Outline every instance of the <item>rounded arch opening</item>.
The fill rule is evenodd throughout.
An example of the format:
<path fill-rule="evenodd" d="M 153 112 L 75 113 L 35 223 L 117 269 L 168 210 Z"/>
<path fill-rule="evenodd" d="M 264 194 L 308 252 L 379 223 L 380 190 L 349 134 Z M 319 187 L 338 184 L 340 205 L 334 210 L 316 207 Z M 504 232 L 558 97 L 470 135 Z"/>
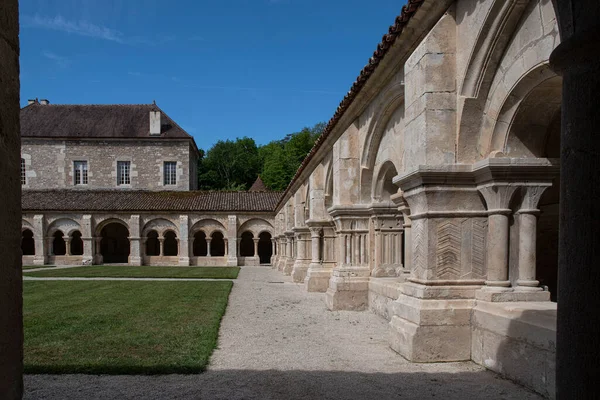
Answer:
<path fill-rule="evenodd" d="M 199 231 L 194 234 L 193 249 L 193 255 L 197 257 L 203 257 L 207 256 L 208 249 L 205 232 Z"/>
<path fill-rule="evenodd" d="M 260 264 L 268 264 L 271 262 L 271 258 L 273 254 L 272 247 L 272 235 L 268 232 L 263 232 L 259 234 L 258 250 L 258 254 L 260 259 Z"/>
<path fill-rule="evenodd" d="M 221 257 L 225 255 L 225 242 L 223 233 L 222 233 L 218 231 L 212 233 L 211 240 L 211 256 L 217 257 Z"/>
<path fill-rule="evenodd" d="M 149 231 L 146 237 L 147 237 L 145 245 L 145 252 L 147 256 L 159 256 L 160 254 L 160 243 L 158 237 L 158 233 L 154 230 L 150 230 L 152 231 Z"/>
<path fill-rule="evenodd" d="M 253 240 L 254 236 L 252 232 L 248 231 L 244 231 L 241 236 L 240 247 L 240 257 L 254 257 L 254 244 Z"/>
<path fill-rule="evenodd" d="M 373 187 L 373 191 L 372 195 L 373 201 L 391 203 L 391 196 L 397 193 L 397 188 L 393 183 L 393 179 L 397 174 L 397 170 L 394 164 L 390 161 L 386 161 L 380 168 L 377 179 Z"/>
<path fill-rule="evenodd" d="M 62 231 L 58 230 L 54 232 L 53 237 L 52 247 L 53 251 L 53 255 L 58 256 L 62 256 L 66 255 L 66 244 L 64 240 L 64 235 Z"/>
<path fill-rule="evenodd" d="M 104 263 L 127 263 L 130 252 L 129 231 L 123 224 L 116 222 L 111 222 L 104 226 L 101 231 L 101 252 Z"/>
<path fill-rule="evenodd" d="M 82 236 L 81 232 L 77 230 L 77 231 L 72 232 L 71 236 L 70 245 L 70 251 L 71 255 L 83 255 L 83 243 Z"/>
<path fill-rule="evenodd" d="M 35 244 L 33 232 L 29 229 L 22 230 L 21 243 L 22 255 L 27 256 L 35 255 Z"/>
<path fill-rule="evenodd" d="M 164 256 L 178 256 L 178 240 L 175 232 L 170 230 L 164 233 L 164 242 L 163 244 L 164 248 L 163 252 Z"/>

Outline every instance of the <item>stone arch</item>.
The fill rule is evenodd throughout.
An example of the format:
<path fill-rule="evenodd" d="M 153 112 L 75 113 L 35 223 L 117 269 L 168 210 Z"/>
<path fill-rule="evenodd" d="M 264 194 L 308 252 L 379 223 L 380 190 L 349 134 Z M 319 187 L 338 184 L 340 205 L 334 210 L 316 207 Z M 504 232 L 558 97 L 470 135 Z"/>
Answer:
<path fill-rule="evenodd" d="M 481 55 L 474 54 L 473 57 L 480 57 L 480 62 L 472 58 L 467 70 L 471 69 L 471 77 L 465 80 L 461 93 L 467 95 L 459 118 L 460 124 L 457 147 L 457 162 L 474 162 L 489 155 L 490 151 L 498 149 L 489 149 L 492 134 L 502 108 L 519 82 L 527 75 L 529 80 L 534 77 L 530 72 L 548 63 L 549 56 L 560 40 L 553 7 L 550 0 L 537 0 L 528 3 L 514 29 L 505 32 L 503 37 L 494 39 L 506 41 L 506 34 L 511 39 L 501 48 L 480 49 Z M 498 3 L 493 6 L 499 7 L 513 7 L 512 1 L 505 4 Z M 488 39 L 481 39 L 480 47 L 486 40 L 491 40 L 495 37 L 488 35 Z M 498 15 L 487 18 L 502 18 Z M 499 25 L 497 29 L 505 29 Z M 468 97 L 476 93 L 476 97 Z M 486 45 L 492 46 L 493 42 Z"/>
<path fill-rule="evenodd" d="M 176 236 L 179 236 L 179 231 L 175 223 L 167 219 L 163 218 L 156 218 L 149 221 L 145 224 L 141 234 L 146 237 L 148 232 L 152 230 L 156 231 L 159 235 L 163 237 L 166 232 L 170 230 L 175 232 Z"/>
<path fill-rule="evenodd" d="M 23 256 L 31 256 L 35 255 L 35 242 L 34 237 L 33 230 L 28 228 L 23 228 L 21 235 L 21 248 Z"/>
<path fill-rule="evenodd" d="M 53 231 L 52 236 L 53 237 L 52 244 L 52 254 L 56 256 L 65 256 L 66 254 L 66 243 L 64 239 L 64 234 L 60 229 L 56 229 L 58 230 Z"/>
<path fill-rule="evenodd" d="M 552 157 L 559 157 L 558 142 L 560 135 L 560 123 L 558 123 L 558 130 L 556 121 L 560 121 L 560 113 L 562 94 L 562 78 L 551 71 L 548 65 L 544 63 L 531 71 L 522 78 L 508 96 L 500 109 L 496 123 L 490 131 L 491 133 L 488 145 L 483 147 L 487 155 L 497 152 L 514 157 L 546 157 L 550 152 Z M 551 150 L 547 148 L 550 143 Z"/>
<path fill-rule="evenodd" d="M 273 236 L 274 229 L 272 225 L 267 221 L 261 218 L 251 218 L 242 224 L 238 230 L 239 232 L 250 231 L 253 235 L 253 237 L 258 237 L 259 234 L 264 231 L 268 232 Z"/>
<path fill-rule="evenodd" d="M 333 193 L 334 189 L 333 174 L 333 169 L 332 162 L 330 162 L 327 167 L 325 175 L 325 179 L 324 196 L 325 211 L 333 205 Z"/>
<path fill-rule="evenodd" d="M 104 228 L 105 227 L 110 224 L 116 223 L 122 225 L 129 231 L 129 225 L 127 221 L 118 217 L 111 217 L 102 220 L 96 223 L 95 232 L 96 237 L 101 237 L 101 233 Z"/>
<path fill-rule="evenodd" d="M 154 230 L 150 230 L 146 235 L 145 248 L 145 252 L 147 256 L 160 256 L 160 243 L 158 238 L 159 236 L 158 232 Z"/>
<path fill-rule="evenodd" d="M 373 202 L 383 203 L 383 202 L 392 204 L 391 201 L 391 196 L 397 193 L 397 188 L 393 183 L 393 179 L 398 173 L 396 167 L 392 161 L 388 160 L 381 164 L 377 171 L 377 179 L 373 182 L 371 196 Z"/>
<path fill-rule="evenodd" d="M 192 255 L 196 257 L 203 257 L 207 256 L 208 252 L 207 237 L 206 233 L 202 230 L 196 230 L 193 235 Z"/>
<path fill-rule="evenodd" d="M 60 231 L 66 236 L 71 236 L 71 233 L 82 228 L 79 226 L 81 225 L 72 219 L 68 218 L 58 218 L 49 225 L 47 229 L 47 236 L 52 237 L 56 231 Z"/>
<path fill-rule="evenodd" d="M 196 232 L 201 231 L 205 233 L 206 237 L 211 237 L 214 232 L 220 232 L 225 235 L 227 231 L 224 225 L 220 222 L 214 219 L 210 218 L 206 218 L 201 220 L 197 222 L 191 227 L 190 232 L 190 236 L 194 236 Z"/>

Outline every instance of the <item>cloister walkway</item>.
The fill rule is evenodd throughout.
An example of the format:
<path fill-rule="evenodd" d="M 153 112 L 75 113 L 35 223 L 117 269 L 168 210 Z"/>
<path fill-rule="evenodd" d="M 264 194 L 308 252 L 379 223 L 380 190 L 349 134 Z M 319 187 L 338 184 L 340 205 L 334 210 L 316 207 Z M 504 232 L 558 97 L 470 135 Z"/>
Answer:
<path fill-rule="evenodd" d="M 369 312 L 327 311 L 321 294 L 305 292 L 302 286 L 292 283 L 291 279 L 267 267 L 243 267 L 231 293 L 229 305 L 222 322 L 218 348 L 213 355 L 209 369 L 206 373 L 198 375 L 137 376 L 93 376 L 71 375 L 56 376 L 40 375 L 25 377 L 26 398 L 67 399 L 106 399 L 113 398 L 174 399 L 430 399 L 541 399 L 535 394 L 472 363 L 410 364 L 387 346 L 387 321 Z"/>

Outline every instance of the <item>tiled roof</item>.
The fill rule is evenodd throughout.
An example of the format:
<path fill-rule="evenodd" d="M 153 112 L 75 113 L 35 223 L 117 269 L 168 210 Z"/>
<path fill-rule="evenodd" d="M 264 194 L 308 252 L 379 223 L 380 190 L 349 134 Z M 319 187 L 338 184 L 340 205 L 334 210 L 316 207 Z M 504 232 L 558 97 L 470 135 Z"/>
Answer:
<path fill-rule="evenodd" d="M 36 102 L 20 109 L 21 136 L 29 138 L 102 138 L 125 139 L 129 138 L 140 139 L 164 140 L 173 139 L 186 139 L 193 140 L 193 138 L 188 134 L 155 104 L 120 105 L 43 105 Z M 150 123 L 149 119 L 150 111 L 161 111 L 161 136 L 149 136 Z"/>
<path fill-rule="evenodd" d="M 169 191 L 109 190 L 22 190 L 22 211 L 79 211 L 83 212 L 106 211 L 116 212 L 121 211 L 180 211 L 184 212 L 207 211 L 273 212 L 282 192 L 237 192 L 191 191 L 179 192 Z"/>
<path fill-rule="evenodd" d="M 326 126 L 321 135 L 316 141 L 313 147 L 303 161 L 297 171 L 280 200 L 282 200 L 287 195 L 294 182 L 299 176 L 312 158 L 317 152 L 325 140 L 331 133 L 345 112 L 350 106 L 382 60 L 401 34 L 404 28 L 425 0 L 408 0 L 406 5 L 402 7 L 401 15 L 397 16 L 393 25 L 389 27 L 388 33 L 384 35 L 368 63 L 362 70 L 350 89 L 338 107 L 335 113 Z"/>
<path fill-rule="evenodd" d="M 267 187 L 266 186 L 260 177 L 259 175 L 256 180 L 253 184 L 249 190 L 249 192 L 263 192 L 268 191 Z"/>

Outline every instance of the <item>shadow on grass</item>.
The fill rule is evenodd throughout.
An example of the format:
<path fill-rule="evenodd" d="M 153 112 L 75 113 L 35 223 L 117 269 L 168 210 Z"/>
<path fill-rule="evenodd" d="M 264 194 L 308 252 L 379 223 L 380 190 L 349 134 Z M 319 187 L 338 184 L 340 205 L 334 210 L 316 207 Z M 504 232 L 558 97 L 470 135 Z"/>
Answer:
<path fill-rule="evenodd" d="M 473 372 L 445 373 L 420 372 L 412 373 L 370 373 L 333 371 L 223 370 L 207 372 L 199 375 L 120 376 L 67 375 L 58 376 L 46 375 L 29 375 L 25 377 L 25 399 L 115 399 L 283 399 L 484 399 L 524 400 L 542 399 L 538 395 L 490 372 L 478 370 Z"/>

